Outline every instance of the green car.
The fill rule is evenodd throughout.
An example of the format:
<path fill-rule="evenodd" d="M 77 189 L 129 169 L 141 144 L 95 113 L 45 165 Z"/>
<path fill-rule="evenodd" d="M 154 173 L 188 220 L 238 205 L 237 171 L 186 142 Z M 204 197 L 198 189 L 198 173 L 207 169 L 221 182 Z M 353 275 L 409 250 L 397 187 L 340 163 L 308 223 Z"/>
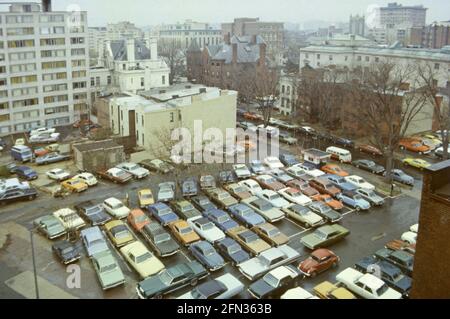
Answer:
<path fill-rule="evenodd" d="M 314 232 L 301 238 L 301 243 L 308 248 L 313 250 L 319 248 L 328 246 L 342 239 L 349 234 L 351 234 L 349 230 L 339 225 L 335 224 L 333 225 L 328 225 L 317 228 Z"/>
<path fill-rule="evenodd" d="M 125 279 L 121 269 L 116 260 L 110 251 L 106 250 L 96 254 L 92 255 L 92 262 L 102 287 L 104 291 L 105 290 L 118 286 L 125 283 Z"/>
<path fill-rule="evenodd" d="M 66 231 L 61 221 L 52 215 L 47 215 L 42 217 L 41 217 L 34 220 L 34 225 L 38 230 L 40 232 L 45 235 L 48 239 L 54 239 L 66 234 Z"/>

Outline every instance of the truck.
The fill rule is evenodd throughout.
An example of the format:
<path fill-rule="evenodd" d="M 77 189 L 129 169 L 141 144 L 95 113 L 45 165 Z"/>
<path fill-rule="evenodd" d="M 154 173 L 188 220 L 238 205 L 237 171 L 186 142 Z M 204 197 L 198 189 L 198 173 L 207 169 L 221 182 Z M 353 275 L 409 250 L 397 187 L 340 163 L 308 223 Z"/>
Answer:
<path fill-rule="evenodd" d="M 104 170 L 97 170 L 96 174 L 98 178 L 104 179 L 117 183 L 123 184 L 128 182 L 132 179 L 132 175 L 129 173 L 121 169 L 117 168 L 110 168 L 112 169 Z"/>
<path fill-rule="evenodd" d="M 352 268 L 347 268 L 341 272 L 336 276 L 336 280 L 341 284 L 351 291 L 360 296 L 366 299 L 402 299 L 402 294 L 389 287 L 383 280 L 372 274 L 364 274 Z"/>
<path fill-rule="evenodd" d="M 11 148 L 11 157 L 15 160 L 23 163 L 34 160 L 33 159 L 33 153 L 30 147 L 29 147 L 25 145 L 16 145 Z"/>

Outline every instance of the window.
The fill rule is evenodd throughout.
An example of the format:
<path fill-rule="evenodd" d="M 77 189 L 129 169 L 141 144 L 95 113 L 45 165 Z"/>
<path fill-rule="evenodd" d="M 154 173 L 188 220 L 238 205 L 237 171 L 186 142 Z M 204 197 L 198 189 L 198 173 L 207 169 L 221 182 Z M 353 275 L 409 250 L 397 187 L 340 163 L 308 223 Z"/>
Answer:
<path fill-rule="evenodd" d="M 16 40 L 14 41 L 8 41 L 8 48 L 15 48 L 30 47 L 34 47 L 35 43 L 34 44 L 34 40 Z"/>
<path fill-rule="evenodd" d="M 44 97 L 44 103 L 48 104 L 58 102 L 63 102 L 68 101 L 68 95 L 57 95 L 55 96 L 50 96 Z"/>
<path fill-rule="evenodd" d="M 5 110 L 9 108 L 9 106 L 8 102 L 2 102 L 4 103 L 0 103 L 0 110 Z"/>
<path fill-rule="evenodd" d="M 85 55 L 85 49 L 83 48 L 78 48 L 76 49 L 71 49 L 71 54 L 72 56 Z"/>
<path fill-rule="evenodd" d="M 78 38 L 71 38 L 71 44 L 83 44 L 84 42 L 84 38 L 80 37 L 76 37 Z"/>
<path fill-rule="evenodd" d="M 281 89 L 282 93 L 285 93 L 285 85 L 282 85 L 282 91 Z"/>
<path fill-rule="evenodd" d="M 37 76 L 35 75 L 28 75 L 30 76 L 16 77 L 11 77 L 11 84 L 16 84 L 27 83 L 36 82 L 37 80 Z"/>
<path fill-rule="evenodd" d="M 170 123 L 173 123 L 174 121 L 174 114 L 172 111 L 170 114 Z"/>
<path fill-rule="evenodd" d="M 40 22 L 64 22 L 64 15 L 41 15 L 40 18 Z"/>
<path fill-rule="evenodd" d="M 95 85 L 95 80 L 92 76 L 90 79 L 91 87 L 94 87 Z"/>
<path fill-rule="evenodd" d="M 50 38 L 48 39 L 41 39 L 40 41 L 40 45 L 43 46 L 50 46 L 61 45 L 65 45 L 65 38 Z"/>
<path fill-rule="evenodd" d="M 80 71 L 73 71 L 72 74 L 72 78 L 86 77 L 86 71 L 84 70 Z"/>
<path fill-rule="evenodd" d="M 10 120 L 10 115 L 8 114 L 3 114 L 5 115 L 0 115 L 0 122 L 5 122 Z"/>
<path fill-rule="evenodd" d="M 100 78 L 98 75 L 96 78 L 96 86 L 100 86 L 100 82 L 101 84 L 100 79 Z"/>
<path fill-rule="evenodd" d="M 43 91 L 46 92 L 62 91 L 66 91 L 67 89 L 67 84 L 55 84 L 53 85 L 47 85 L 43 87 Z"/>
<path fill-rule="evenodd" d="M 162 77 L 162 84 L 165 85 L 166 80 L 164 74 Z"/>
<path fill-rule="evenodd" d="M 434 68 L 435 70 L 439 70 L 440 68 L 440 64 L 439 63 L 435 63 Z"/>
<path fill-rule="evenodd" d="M 59 57 L 65 57 L 66 55 L 66 51 L 63 49 L 59 49 L 61 50 L 42 50 L 41 52 L 41 56 L 42 58 Z"/>
<path fill-rule="evenodd" d="M 19 53 L 10 53 L 9 56 L 10 61 L 21 61 L 27 59 L 34 59 L 35 57 L 35 53 L 33 52 L 23 52 Z"/>
<path fill-rule="evenodd" d="M 28 64 L 24 64 L 12 65 L 10 67 L 10 71 L 11 73 L 28 72 L 35 71 L 36 69 L 36 64 L 32 63 Z"/>
<path fill-rule="evenodd" d="M 320 54 L 317 54 L 317 59 L 320 59 Z"/>
<path fill-rule="evenodd" d="M 64 27 L 41 27 L 40 30 L 40 34 L 44 35 L 51 34 L 64 34 L 65 32 L 65 31 Z"/>
<path fill-rule="evenodd" d="M 362 56 L 358 56 L 357 59 L 357 61 L 362 61 Z"/>
<path fill-rule="evenodd" d="M 70 33 L 83 33 L 84 31 L 84 26 L 74 26 L 70 28 Z"/>
<path fill-rule="evenodd" d="M 111 77 L 109 74 L 107 77 L 107 85 L 111 85 Z"/>
<path fill-rule="evenodd" d="M 289 86 L 287 86 L 287 94 L 290 94 L 290 91 L 291 87 Z"/>
<path fill-rule="evenodd" d="M 29 15 L 17 15 L 13 16 L 8 16 L 6 17 L 6 21 L 8 24 L 25 23 L 32 23 L 33 21 L 33 16 Z"/>
<path fill-rule="evenodd" d="M 145 82 L 144 81 L 144 77 L 141 77 L 141 87 L 144 87 Z"/>
<path fill-rule="evenodd" d="M 30 27 L 26 27 L 28 28 L 7 28 L 7 32 L 6 32 L 8 36 L 23 35 L 33 35 L 34 33 L 34 28 Z"/>
<path fill-rule="evenodd" d="M 42 69 L 50 69 L 61 68 L 65 68 L 66 66 L 66 61 L 55 61 L 53 62 L 43 62 L 42 65 Z"/>
<path fill-rule="evenodd" d="M 375 62 L 378 63 L 379 61 L 379 57 L 375 57 Z"/>
<path fill-rule="evenodd" d="M 50 114 L 61 113 L 65 113 L 69 112 L 69 110 L 68 106 L 59 106 L 57 107 L 47 108 L 45 109 L 45 113 L 46 115 Z"/>
<path fill-rule="evenodd" d="M 365 59 L 366 62 L 369 62 L 370 61 L 370 57 L 368 56 L 366 56 Z"/>
<path fill-rule="evenodd" d="M 332 61 L 333 61 L 333 56 L 331 55 L 329 55 L 329 60 Z"/>
<path fill-rule="evenodd" d="M 144 126 L 144 117 L 142 114 L 141 119 L 141 125 Z"/>
<path fill-rule="evenodd" d="M 14 108 L 30 106 L 39 104 L 38 103 L 38 99 L 36 98 L 32 98 L 34 99 L 28 99 L 16 101 L 15 100 L 12 104 Z"/>
<path fill-rule="evenodd" d="M 73 85 L 73 89 L 87 88 L 86 87 L 86 82 L 74 82 Z"/>
<path fill-rule="evenodd" d="M 77 101 L 78 100 L 88 99 L 87 98 L 87 93 L 77 93 L 73 94 L 73 100 Z"/>
<path fill-rule="evenodd" d="M 84 60 L 72 60 L 72 67 L 85 67 L 86 65 L 86 61 Z"/>

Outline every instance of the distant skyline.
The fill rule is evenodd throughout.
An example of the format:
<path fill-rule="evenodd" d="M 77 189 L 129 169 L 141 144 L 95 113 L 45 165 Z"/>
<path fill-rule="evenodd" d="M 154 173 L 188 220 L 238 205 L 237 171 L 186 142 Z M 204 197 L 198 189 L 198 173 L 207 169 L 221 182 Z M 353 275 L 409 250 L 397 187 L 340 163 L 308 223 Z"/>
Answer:
<path fill-rule="evenodd" d="M 265 21 L 277 21 L 303 24 L 312 20 L 317 20 L 333 22 L 347 22 L 351 14 L 365 14 L 370 5 L 384 6 L 395 0 L 384 0 L 380 1 L 372 0 L 318 0 L 314 1 L 308 0 L 179 0 L 131 0 L 127 1 L 109 0 L 53 0 L 53 10 L 64 10 L 77 4 L 83 11 L 88 11 L 89 26 L 104 26 L 108 23 L 115 23 L 121 21 L 130 21 L 139 26 L 155 25 L 164 23 L 168 24 L 191 19 L 195 21 L 215 23 L 230 22 L 236 17 L 257 17 Z M 403 5 L 423 5 L 428 8 L 427 15 L 427 22 L 450 20 L 450 0 L 407 0 L 409 1 L 396 1 Z"/>

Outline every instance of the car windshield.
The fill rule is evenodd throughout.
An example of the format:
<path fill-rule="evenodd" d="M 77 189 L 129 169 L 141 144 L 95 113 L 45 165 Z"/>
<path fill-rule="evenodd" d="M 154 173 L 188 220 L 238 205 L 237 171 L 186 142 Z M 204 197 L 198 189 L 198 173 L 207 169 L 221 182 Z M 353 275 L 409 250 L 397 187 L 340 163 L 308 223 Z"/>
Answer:
<path fill-rule="evenodd" d="M 125 172 L 121 170 L 119 170 L 116 172 L 116 176 L 120 176 L 125 174 Z"/>
<path fill-rule="evenodd" d="M 229 194 L 224 192 L 225 193 L 219 193 L 218 195 L 218 199 L 223 200 L 229 198 L 230 196 Z"/>
<path fill-rule="evenodd" d="M 249 208 L 246 208 L 242 210 L 241 209 L 240 214 L 243 216 L 248 216 L 252 215 L 253 211 Z"/>
<path fill-rule="evenodd" d="M 34 171 L 30 169 L 27 169 L 22 172 L 25 174 L 30 174 L 34 173 Z"/>
<path fill-rule="evenodd" d="M 366 183 L 366 181 L 362 178 L 357 179 L 355 180 L 360 184 Z"/>
<path fill-rule="evenodd" d="M 173 279 L 173 278 L 170 274 L 170 272 L 166 270 L 167 271 L 163 271 L 160 275 L 160 279 L 164 284 L 168 286 L 172 283 Z"/>
<path fill-rule="evenodd" d="M 220 223 L 224 223 L 228 221 L 230 219 L 229 216 L 224 214 L 224 215 L 218 217 L 217 220 Z"/>
<path fill-rule="evenodd" d="M 371 167 L 375 166 L 375 163 L 373 162 L 368 161 L 370 162 L 366 162 L 366 165 L 369 167 Z"/>
<path fill-rule="evenodd" d="M 318 230 L 314 233 L 318 238 L 325 239 L 327 238 L 327 235 L 321 231 L 319 230 Z"/>
<path fill-rule="evenodd" d="M 114 263 L 110 263 L 112 264 L 105 265 L 100 268 L 100 272 L 103 273 L 107 272 L 112 271 L 116 268 L 116 265 Z"/>
<path fill-rule="evenodd" d="M 112 205 L 112 209 L 119 209 L 125 206 L 121 203 L 117 203 Z"/>
<path fill-rule="evenodd" d="M 241 249 L 239 245 L 238 244 L 234 244 L 232 245 L 228 248 L 228 250 L 229 254 L 233 254 L 239 252 Z"/>
<path fill-rule="evenodd" d="M 329 203 L 333 201 L 334 200 L 330 197 L 327 197 L 323 198 L 323 200 L 325 203 Z"/>
<path fill-rule="evenodd" d="M 385 284 L 384 284 L 379 288 L 378 288 L 376 292 L 378 296 L 382 295 L 383 294 L 389 289 L 387 285 Z"/>
<path fill-rule="evenodd" d="M 194 209 L 194 207 L 190 204 L 188 204 L 182 207 L 181 208 L 182 211 L 185 212 L 189 211 Z"/>
<path fill-rule="evenodd" d="M 253 234 L 249 234 L 246 238 L 245 241 L 248 243 L 250 243 L 258 240 L 259 238 L 256 234 L 252 233 Z"/>
<path fill-rule="evenodd" d="M 273 178 L 268 178 L 263 181 L 268 184 L 274 183 L 277 181 Z"/>
<path fill-rule="evenodd" d="M 362 200 L 362 199 L 361 195 L 354 195 L 353 198 L 355 200 Z"/>
<path fill-rule="evenodd" d="M 75 250 L 71 247 L 67 247 L 65 248 L 61 251 L 63 255 L 64 254 L 68 254 L 74 251 Z"/>
<path fill-rule="evenodd" d="M 270 273 L 267 273 L 263 278 L 264 281 L 272 287 L 276 288 L 277 286 L 278 288 L 278 279 L 275 277 Z"/>
<path fill-rule="evenodd" d="M 268 236 L 270 237 L 274 237 L 280 235 L 280 231 L 277 229 L 272 229 L 268 231 Z"/>
<path fill-rule="evenodd" d="M 204 250 L 204 255 L 206 256 L 210 256 L 215 254 L 216 253 L 214 249 L 212 248 L 208 248 Z"/>
<path fill-rule="evenodd" d="M 154 198 L 153 197 L 152 194 L 146 193 L 147 194 L 142 194 L 141 197 L 143 199 L 147 199 L 145 200 L 150 199 Z"/>
<path fill-rule="evenodd" d="M 61 169 L 56 169 L 52 172 L 55 174 L 62 174 L 65 172 Z"/>
<path fill-rule="evenodd" d="M 171 212 L 170 208 L 166 208 L 158 210 L 158 215 L 161 216 L 166 215 L 171 213 Z"/>
<path fill-rule="evenodd" d="M 131 165 L 133 166 L 129 166 L 128 169 L 132 171 L 135 170 L 139 169 L 140 167 L 137 165 Z"/>
<path fill-rule="evenodd" d="M 170 235 L 166 233 L 162 233 L 164 234 L 160 234 L 155 237 L 155 242 L 158 243 L 162 243 L 170 240 Z"/>
<path fill-rule="evenodd" d="M 269 196 L 269 199 L 272 200 L 276 200 L 280 198 L 280 195 L 276 194 L 273 194 Z"/>
<path fill-rule="evenodd" d="M 147 252 L 143 254 L 139 256 L 138 255 L 135 259 L 137 264 L 138 263 L 142 263 L 150 259 L 152 256 L 150 252 Z"/>
<path fill-rule="evenodd" d="M 136 217 L 135 220 L 138 223 L 143 223 L 147 221 L 149 219 L 144 215 L 140 215 Z"/>
<path fill-rule="evenodd" d="M 244 187 L 240 186 L 235 188 L 234 187 L 234 191 L 235 193 L 239 193 L 246 192 L 246 189 Z"/>
<path fill-rule="evenodd" d="M 127 229 L 122 229 L 118 231 L 114 234 L 115 238 L 119 239 L 126 238 L 131 235 Z"/>
<path fill-rule="evenodd" d="M 261 202 L 257 205 L 260 210 L 265 211 L 269 210 L 273 207 L 272 206 L 269 202 L 263 201 L 265 202 Z"/>
<path fill-rule="evenodd" d="M 210 230 L 214 228 L 214 224 L 210 222 L 206 223 L 201 226 L 202 229 L 206 231 L 209 230 Z"/>
<path fill-rule="evenodd" d="M 186 235 L 193 232 L 192 228 L 190 227 L 183 227 L 185 228 L 180 228 L 179 230 L 180 234 Z"/>

